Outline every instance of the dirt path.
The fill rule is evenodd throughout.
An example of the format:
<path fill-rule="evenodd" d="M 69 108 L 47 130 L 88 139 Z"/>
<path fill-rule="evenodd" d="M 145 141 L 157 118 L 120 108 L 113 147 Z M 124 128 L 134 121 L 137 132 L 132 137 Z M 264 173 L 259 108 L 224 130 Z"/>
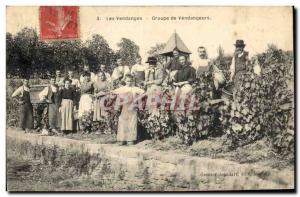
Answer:
<path fill-rule="evenodd" d="M 177 183 L 179 190 L 184 188 L 190 190 L 229 190 L 252 189 L 294 189 L 294 172 L 291 170 L 277 170 L 269 167 L 256 164 L 242 164 L 235 162 L 222 159 L 214 159 L 203 157 L 197 157 L 175 152 L 171 150 L 167 151 L 160 151 L 152 149 L 148 147 L 144 147 L 140 144 L 132 146 L 119 146 L 115 144 L 98 144 L 91 142 L 66 138 L 57 136 L 42 136 L 37 134 L 31 133 L 26 134 L 11 128 L 7 129 L 7 138 L 11 139 L 18 143 L 28 142 L 33 145 L 40 144 L 50 147 L 56 145 L 61 149 L 81 151 L 86 151 L 92 154 L 99 154 L 109 160 L 113 171 L 118 172 L 121 168 L 128 180 L 134 182 L 137 178 L 137 174 L 146 170 L 149 181 L 149 185 L 154 185 L 150 188 L 155 188 L 160 185 Z"/>

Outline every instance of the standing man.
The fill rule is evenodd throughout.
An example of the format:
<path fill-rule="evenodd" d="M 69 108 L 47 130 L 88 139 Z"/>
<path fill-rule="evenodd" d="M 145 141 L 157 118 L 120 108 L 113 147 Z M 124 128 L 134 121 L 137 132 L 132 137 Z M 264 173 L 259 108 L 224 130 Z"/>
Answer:
<path fill-rule="evenodd" d="M 33 109 L 30 97 L 29 78 L 27 75 L 22 81 L 22 86 L 21 86 L 17 89 L 16 89 L 12 95 L 12 98 L 14 98 L 18 101 L 19 105 L 19 126 L 23 131 L 24 129 L 25 133 L 32 129 L 33 129 Z"/>
<path fill-rule="evenodd" d="M 99 66 L 99 69 L 97 74 L 99 74 L 101 72 L 105 74 L 106 81 L 110 83 L 111 81 L 111 75 L 107 72 L 106 65 L 102 64 Z M 95 80 L 96 78 L 98 76 L 95 76 Z"/>
<path fill-rule="evenodd" d="M 78 79 L 74 78 L 74 75 L 73 70 L 69 69 L 68 72 L 68 77 L 67 75 L 68 79 L 69 79 L 73 82 L 71 84 L 74 88 L 75 89 L 79 89 L 80 85 L 80 81 Z"/>
<path fill-rule="evenodd" d="M 245 45 L 243 40 L 236 40 L 235 47 L 236 47 L 235 50 L 230 68 L 230 82 L 233 82 L 234 84 L 234 91 L 240 87 L 241 78 L 244 73 L 246 73 L 247 69 L 247 68 L 249 65 L 249 53 L 246 51 L 244 49 L 246 45 Z"/>
<path fill-rule="evenodd" d="M 59 88 L 62 88 L 64 85 L 64 77 L 62 77 L 61 72 L 61 70 L 59 69 L 56 70 L 55 84 L 58 85 Z"/>
<path fill-rule="evenodd" d="M 142 62 L 142 58 L 140 57 L 138 57 L 136 61 L 136 64 L 132 66 L 131 70 L 131 74 L 134 76 L 135 80 L 135 84 L 139 87 L 143 86 L 144 84 L 143 85 L 145 78 L 145 72 L 147 68 L 146 66 L 141 63 Z"/>
<path fill-rule="evenodd" d="M 196 72 L 196 77 L 198 77 L 203 73 L 209 71 L 209 61 L 208 56 L 206 50 L 207 49 L 203 46 L 199 46 L 197 51 L 198 53 L 199 60 L 198 58 L 197 61 L 192 65 Z"/>
<path fill-rule="evenodd" d="M 48 103 L 48 114 L 50 131 L 57 133 L 57 129 L 60 128 L 60 122 L 61 120 L 59 110 L 60 103 L 59 96 L 59 89 L 57 85 L 55 83 L 55 76 L 51 76 L 50 79 L 50 84 L 41 91 L 39 95 L 40 100 L 45 102 Z"/>
<path fill-rule="evenodd" d="M 91 75 L 90 78 L 91 76 L 91 81 L 94 81 L 95 75 L 95 73 L 91 72 L 90 69 L 89 65 L 85 64 L 83 69 L 83 73 L 87 72 L 91 74 Z M 84 78 L 83 74 L 81 74 L 80 78 L 80 82 L 81 84 L 84 80 Z"/>

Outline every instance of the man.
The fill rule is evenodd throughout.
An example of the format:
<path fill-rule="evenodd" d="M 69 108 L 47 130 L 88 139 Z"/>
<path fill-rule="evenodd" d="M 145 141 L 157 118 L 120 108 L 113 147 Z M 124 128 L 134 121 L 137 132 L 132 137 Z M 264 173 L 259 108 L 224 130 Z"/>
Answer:
<path fill-rule="evenodd" d="M 116 81 L 120 82 L 124 81 L 126 75 L 129 74 L 130 74 L 130 70 L 128 66 L 123 65 L 122 59 L 120 58 L 118 58 L 116 64 L 117 62 L 117 66 L 118 67 L 114 68 L 111 78 L 111 81 L 114 83 L 118 82 Z"/>
<path fill-rule="evenodd" d="M 50 76 L 50 84 L 41 91 L 39 95 L 40 100 L 45 102 L 48 103 L 48 115 L 50 131 L 57 133 L 57 130 L 60 126 L 60 118 L 59 107 L 60 103 L 59 98 L 59 89 L 58 85 L 55 84 L 55 78 L 54 76 Z"/>
<path fill-rule="evenodd" d="M 101 72 L 103 72 L 105 75 L 106 81 L 110 82 L 111 80 L 111 75 L 107 72 L 106 67 L 106 65 L 102 64 L 99 66 L 99 70 L 98 73 Z"/>
<path fill-rule="evenodd" d="M 136 64 L 132 66 L 131 70 L 131 74 L 134 76 L 135 80 L 135 84 L 138 86 L 143 86 L 144 84 L 143 85 L 145 78 L 145 72 L 147 68 L 148 67 L 144 65 L 140 62 L 142 62 L 142 58 L 140 57 L 138 57 L 136 61 Z"/>
<path fill-rule="evenodd" d="M 196 72 L 196 76 L 198 77 L 203 73 L 209 71 L 209 61 L 208 56 L 206 50 L 207 49 L 203 46 L 199 46 L 197 52 L 198 50 L 198 55 L 199 59 L 194 63 L 193 64 L 193 68 L 194 68 Z"/>
<path fill-rule="evenodd" d="M 74 75 L 73 70 L 69 69 L 71 70 L 68 70 L 68 78 L 72 81 L 71 85 L 76 89 L 78 89 L 80 86 L 80 81 L 78 79 L 74 78 Z"/>
<path fill-rule="evenodd" d="M 166 69 L 166 71 L 169 75 L 170 80 L 173 80 L 176 73 L 181 67 L 179 61 L 179 51 L 175 48 L 173 51 L 173 58 L 167 63 L 165 67 Z"/>
<path fill-rule="evenodd" d="M 33 108 L 30 97 L 29 78 L 29 76 L 25 76 L 23 80 L 22 78 L 22 86 L 21 86 L 14 91 L 11 97 L 15 99 L 19 104 L 19 114 L 18 112 L 19 118 L 19 126 L 23 131 L 24 129 L 25 133 L 32 129 L 33 129 Z"/>
<path fill-rule="evenodd" d="M 178 94 L 188 94 L 192 92 L 192 88 L 191 84 L 194 82 L 195 78 L 195 69 L 187 64 L 186 57 L 184 56 L 180 56 L 179 58 L 179 62 L 181 67 L 175 75 L 173 84 L 176 88 L 175 93 Z"/>
<path fill-rule="evenodd" d="M 59 88 L 62 88 L 64 85 L 64 77 L 62 77 L 61 72 L 61 70 L 59 69 L 56 70 L 55 84 L 58 85 Z"/>
<path fill-rule="evenodd" d="M 83 69 L 83 73 L 88 72 L 92 73 L 91 74 L 91 81 L 94 81 L 95 75 L 94 73 L 90 71 L 90 69 L 89 65 L 85 64 Z M 80 78 L 80 82 L 81 84 L 84 80 L 84 78 L 83 74 L 81 74 Z"/>
<path fill-rule="evenodd" d="M 233 82 L 234 86 L 234 90 L 238 89 L 240 86 L 241 78 L 243 74 L 247 71 L 247 67 L 249 66 L 249 56 L 248 52 L 244 50 L 244 49 L 246 45 L 245 45 L 243 40 L 236 40 L 235 47 L 235 51 L 233 56 L 232 63 L 230 67 L 230 82 Z"/>
<path fill-rule="evenodd" d="M 156 89 L 159 90 L 164 78 L 164 72 L 162 68 L 157 66 L 157 59 L 154 57 L 148 57 L 148 60 L 145 62 L 149 64 L 149 65 L 148 69 L 145 72 L 145 85 L 147 88 L 147 92 L 151 91 Z"/>

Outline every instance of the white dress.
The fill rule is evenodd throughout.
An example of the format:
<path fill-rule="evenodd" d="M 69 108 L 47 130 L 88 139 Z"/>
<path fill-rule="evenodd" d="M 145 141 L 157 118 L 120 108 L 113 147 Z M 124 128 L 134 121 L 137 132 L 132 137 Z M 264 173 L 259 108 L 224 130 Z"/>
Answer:
<path fill-rule="evenodd" d="M 122 105 L 122 109 L 121 114 L 119 117 L 118 128 L 117 137 L 117 141 L 121 141 L 122 142 L 126 141 L 128 142 L 132 142 L 137 140 L 137 112 L 135 108 L 133 108 L 133 99 L 132 99 L 135 95 L 139 95 L 144 93 L 144 90 L 137 87 L 132 86 L 134 87 L 123 86 L 114 90 L 113 91 L 114 94 L 118 94 L 119 98 L 125 95 L 130 97 L 132 97 L 128 99 L 129 101 Z"/>

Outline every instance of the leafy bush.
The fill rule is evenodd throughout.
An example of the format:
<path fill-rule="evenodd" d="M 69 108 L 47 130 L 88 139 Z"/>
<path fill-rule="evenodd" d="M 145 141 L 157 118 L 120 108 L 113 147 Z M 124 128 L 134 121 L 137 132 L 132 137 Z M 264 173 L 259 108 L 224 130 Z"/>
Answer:
<path fill-rule="evenodd" d="M 209 105 L 209 103 L 212 99 L 213 84 L 212 77 L 212 71 L 208 71 L 201 74 L 196 80 L 193 84 L 194 94 L 198 103 L 199 110 L 193 111 L 180 112 L 176 112 L 174 115 L 175 124 L 177 125 L 177 135 L 182 141 L 184 143 L 189 145 L 195 142 L 208 136 L 213 134 L 212 130 L 214 126 L 218 126 L 214 124 L 214 119 L 216 115 L 216 111 L 213 110 L 212 106 Z"/>
<path fill-rule="evenodd" d="M 169 111 L 161 110 L 159 111 L 152 112 L 146 111 L 140 112 L 139 115 L 139 121 L 146 130 L 146 131 L 152 139 L 156 140 L 160 140 L 169 136 L 173 134 L 174 128 L 174 124 L 172 120 L 171 115 Z"/>
<path fill-rule="evenodd" d="M 258 61 L 262 68 L 261 76 L 258 76 L 253 73 L 252 65 L 242 78 L 241 86 L 234 94 L 234 100 L 221 107 L 221 120 L 228 137 L 234 147 L 242 146 L 253 142 L 265 137 L 267 137 L 271 145 L 278 150 L 279 153 L 283 154 L 287 151 L 292 149 L 293 143 L 293 137 L 288 137 L 288 123 L 293 114 L 293 94 L 287 87 L 287 74 L 292 62 L 290 55 L 280 50 L 273 46 L 271 46 L 266 52 L 257 56 Z"/>

